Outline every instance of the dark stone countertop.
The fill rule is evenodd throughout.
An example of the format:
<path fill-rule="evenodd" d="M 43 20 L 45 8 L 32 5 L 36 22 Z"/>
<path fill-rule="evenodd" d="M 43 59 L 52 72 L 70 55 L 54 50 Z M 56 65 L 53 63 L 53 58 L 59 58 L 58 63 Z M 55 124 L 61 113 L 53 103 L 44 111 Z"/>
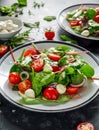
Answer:
<path fill-rule="evenodd" d="M 19 108 L 11 103 L 5 99 L 0 94 L 0 130 L 76 130 L 76 126 L 81 122 L 85 122 L 84 121 L 93 123 L 95 127 L 95 130 L 98 130 L 99 128 L 99 96 L 98 96 L 92 101 L 86 105 L 81 108 L 67 112 L 53 113 L 45 113 L 33 112 L 29 111 Z M 56 15 L 62 10 L 68 6 L 75 4 L 81 4 L 84 2 L 81 0 L 71 0 L 73 1 L 67 0 L 69 1 L 63 0 L 48 0 L 43 2 L 45 2 L 45 6 L 41 8 L 37 9 L 33 9 L 32 6 L 33 1 L 29 0 L 28 1 L 28 7 L 24 8 L 24 14 L 21 16 L 19 17 L 24 21 L 31 22 L 40 21 L 41 23 L 39 30 L 37 29 L 33 29 L 31 35 L 35 40 L 35 41 L 44 40 L 45 40 L 44 35 L 44 29 L 52 26 L 56 33 L 54 41 L 55 40 L 60 40 L 59 37 L 60 31 L 61 33 L 63 32 L 58 25 L 56 20 L 52 22 L 47 22 L 42 20 L 44 16 L 51 15 Z M 0 3 L 0 5 L 10 5 L 15 2 L 17 2 L 16 0 L 10 1 L 12 0 L 1 0 Z M 33 12 L 34 16 L 28 16 L 28 13 L 27 13 L 29 9 L 33 10 Z M 86 3 L 93 3 L 92 0 L 86 0 Z M 99 3 L 98 0 L 94 0 L 94 3 Z M 99 54 L 94 54 L 98 57 L 99 57 Z"/>

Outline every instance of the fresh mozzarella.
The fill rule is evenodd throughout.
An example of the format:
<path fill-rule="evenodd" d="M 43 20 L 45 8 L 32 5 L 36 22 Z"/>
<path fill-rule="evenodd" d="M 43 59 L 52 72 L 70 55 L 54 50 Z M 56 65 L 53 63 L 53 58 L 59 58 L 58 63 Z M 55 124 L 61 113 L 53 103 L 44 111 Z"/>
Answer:
<path fill-rule="evenodd" d="M 6 29 L 2 30 L 1 29 L 0 34 L 9 33 Z"/>
<path fill-rule="evenodd" d="M 7 23 L 6 26 L 6 28 L 8 31 L 15 30 L 18 28 L 18 25 L 10 23 Z"/>
<path fill-rule="evenodd" d="M 17 29 L 18 29 L 18 25 L 13 23 L 13 21 L 11 20 L 6 20 L 4 21 L 0 21 L 0 33 L 4 33 L 2 34 L 6 33 L 13 32 Z"/>
<path fill-rule="evenodd" d="M 59 84 L 56 86 L 56 90 L 57 90 L 59 94 L 64 94 L 66 91 L 66 86 L 61 84 Z"/>
<path fill-rule="evenodd" d="M 33 89 L 28 89 L 25 91 L 25 95 L 30 98 L 35 98 L 35 93 Z"/>
<path fill-rule="evenodd" d="M 6 23 L 2 21 L 0 23 L 0 30 L 6 29 Z"/>
<path fill-rule="evenodd" d="M 88 30 L 83 30 L 85 31 L 82 31 L 81 35 L 83 36 L 87 36 L 86 37 L 90 35 L 88 34 L 90 34 Z"/>

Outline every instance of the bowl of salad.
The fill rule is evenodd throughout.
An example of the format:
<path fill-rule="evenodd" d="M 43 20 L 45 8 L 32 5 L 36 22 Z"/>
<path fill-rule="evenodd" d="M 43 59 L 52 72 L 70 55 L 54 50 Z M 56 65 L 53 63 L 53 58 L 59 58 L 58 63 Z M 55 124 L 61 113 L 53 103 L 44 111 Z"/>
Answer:
<path fill-rule="evenodd" d="M 60 12 L 57 19 L 59 24 L 61 28 L 65 30 L 69 36 L 73 37 L 73 38 L 78 40 L 79 44 L 80 45 L 90 50 L 97 52 L 99 52 L 99 49 L 96 48 L 99 48 L 99 43 L 98 45 L 99 39 L 99 5 L 97 4 L 90 4 L 86 3 L 88 4 L 80 4 L 71 6 L 64 9 Z"/>
<path fill-rule="evenodd" d="M 75 45 L 72 45 L 64 42 L 54 41 L 40 41 L 42 42 L 29 43 L 25 45 L 23 45 L 6 54 L 1 60 L 0 65 L 0 74 L 1 80 L 0 89 L 1 93 L 6 99 L 19 107 L 23 108 L 27 110 L 43 112 L 56 112 L 69 111 L 75 109 L 76 109 L 85 105 L 94 99 L 98 94 L 99 86 L 99 82 L 97 77 L 96 77 L 98 70 L 99 62 L 95 56 L 87 50 Z"/>

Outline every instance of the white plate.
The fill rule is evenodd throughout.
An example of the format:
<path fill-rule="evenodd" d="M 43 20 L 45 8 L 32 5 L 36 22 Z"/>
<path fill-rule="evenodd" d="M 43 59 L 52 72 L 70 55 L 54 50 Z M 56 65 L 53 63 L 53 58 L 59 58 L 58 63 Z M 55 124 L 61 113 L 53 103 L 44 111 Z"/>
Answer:
<path fill-rule="evenodd" d="M 90 81 L 88 82 L 86 87 L 81 90 L 83 92 L 79 92 L 80 96 L 80 98 L 69 100 L 71 101 L 62 104 L 56 105 L 42 105 L 44 104 L 36 105 L 23 105 L 19 104 L 19 101 L 20 97 L 17 92 L 16 92 L 12 90 L 11 89 L 8 83 L 8 77 L 9 71 L 12 65 L 13 65 L 13 61 L 11 57 L 10 53 L 8 53 L 1 59 L 0 66 L 0 89 L 1 93 L 7 100 L 21 108 L 33 111 L 46 112 L 58 112 L 69 111 L 75 109 L 76 109 L 85 105 L 90 102 L 98 95 L 99 87 L 99 81 L 90 82 Z M 84 49 L 78 46 L 64 42 L 54 41 L 42 41 L 40 42 L 35 42 L 39 48 L 43 49 L 46 48 L 54 47 L 58 45 L 63 44 L 71 47 L 78 51 L 84 50 Z M 95 56 L 91 53 L 87 53 L 89 54 L 83 54 L 84 59 L 93 67 L 94 67 L 96 73 L 94 74 L 98 76 L 97 74 L 99 71 L 99 62 Z M 27 48 L 32 45 L 30 44 L 32 43 L 27 43 L 29 44 L 24 44 L 23 46 L 17 47 L 15 50 L 14 48 L 13 52 L 16 60 L 18 58 L 23 48 Z"/>
<path fill-rule="evenodd" d="M 78 38 L 82 38 L 86 40 L 86 39 L 89 40 L 87 39 L 92 40 L 94 40 L 99 41 L 99 38 L 91 37 L 85 37 L 74 32 L 73 28 L 72 30 L 71 28 L 68 21 L 67 22 L 66 17 L 67 13 L 79 8 L 81 5 L 86 7 L 91 8 L 99 7 L 99 4 L 93 4 L 85 3 L 87 4 L 83 3 L 85 4 L 81 3 L 83 4 L 79 4 L 68 7 L 62 10 L 58 15 L 57 19 L 58 23 L 63 30 L 64 30 L 71 35 L 78 37 Z"/>

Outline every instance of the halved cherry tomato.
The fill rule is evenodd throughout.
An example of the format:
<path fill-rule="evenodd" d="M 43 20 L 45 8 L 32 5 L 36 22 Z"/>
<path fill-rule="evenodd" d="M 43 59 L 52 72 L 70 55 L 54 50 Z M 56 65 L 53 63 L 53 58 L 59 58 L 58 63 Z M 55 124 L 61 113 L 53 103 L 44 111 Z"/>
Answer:
<path fill-rule="evenodd" d="M 83 122 L 78 125 L 76 130 L 94 130 L 94 127 L 92 123 L 88 122 Z"/>
<path fill-rule="evenodd" d="M 95 9 L 97 13 L 98 16 L 99 14 L 99 7 L 96 7 Z"/>
<path fill-rule="evenodd" d="M 36 50 L 34 49 L 28 49 L 30 50 L 26 50 L 24 53 L 24 57 L 29 56 L 31 56 L 37 54 Z"/>
<path fill-rule="evenodd" d="M 8 46 L 6 45 L 2 45 L 4 44 L 0 45 L 0 56 L 3 56 L 8 50 Z"/>
<path fill-rule="evenodd" d="M 95 22 L 99 23 L 99 15 L 96 15 L 94 19 Z"/>
<path fill-rule="evenodd" d="M 77 94 L 79 89 L 79 87 L 67 87 L 66 90 L 67 93 L 71 95 L 73 94 Z"/>
<path fill-rule="evenodd" d="M 55 61 L 59 61 L 61 57 L 61 56 L 53 54 L 48 54 L 48 56 L 51 60 Z"/>
<path fill-rule="evenodd" d="M 20 75 L 19 74 L 15 72 L 12 72 L 10 73 L 8 78 L 10 83 L 13 84 L 18 84 L 21 80 Z"/>
<path fill-rule="evenodd" d="M 35 72 L 38 72 L 42 70 L 44 65 L 44 63 L 43 59 L 40 58 L 35 60 L 31 63 L 31 68 L 33 68 Z"/>
<path fill-rule="evenodd" d="M 45 88 L 43 92 L 43 96 L 49 100 L 57 100 L 59 96 L 59 95 L 56 89 L 52 87 L 49 87 Z"/>
<path fill-rule="evenodd" d="M 54 38 L 55 34 L 55 32 L 53 31 L 49 31 L 51 30 L 45 32 L 45 36 L 48 40 L 52 40 Z"/>
<path fill-rule="evenodd" d="M 27 79 L 23 81 L 18 84 L 18 88 L 21 93 L 23 93 L 28 89 L 32 88 L 32 83 L 28 80 Z"/>
<path fill-rule="evenodd" d="M 52 65 L 53 72 L 59 71 L 60 69 L 60 67 L 55 65 Z"/>
<path fill-rule="evenodd" d="M 82 21 L 81 23 L 81 20 L 73 20 L 69 22 L 70 24 L 70 26 L 76 26 L 81 25 Z"/>

